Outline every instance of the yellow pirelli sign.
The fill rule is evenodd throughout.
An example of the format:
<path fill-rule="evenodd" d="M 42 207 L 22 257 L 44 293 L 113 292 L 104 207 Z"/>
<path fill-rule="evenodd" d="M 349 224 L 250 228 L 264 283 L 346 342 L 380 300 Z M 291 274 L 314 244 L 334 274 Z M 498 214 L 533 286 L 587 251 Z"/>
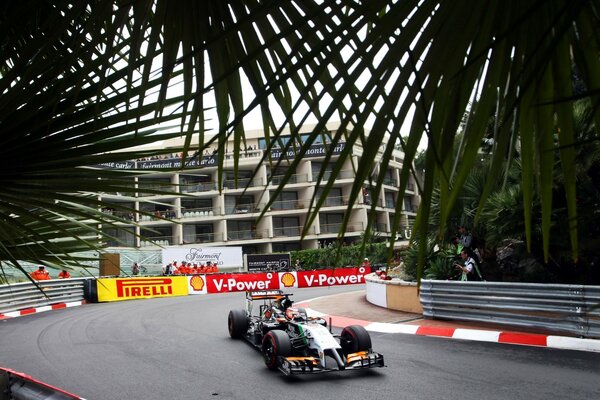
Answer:
<path fill-rule="evenodd" d="M 98 301 L 103 302 L 127 300 L 134 299 L 160 297 L 183 296 L 188 294 L 187 281 L 186 277 L 182 276 L 180 277 L 150 277 L 128 278 L 101 278 L 97 280 L 97 287 Z"/>

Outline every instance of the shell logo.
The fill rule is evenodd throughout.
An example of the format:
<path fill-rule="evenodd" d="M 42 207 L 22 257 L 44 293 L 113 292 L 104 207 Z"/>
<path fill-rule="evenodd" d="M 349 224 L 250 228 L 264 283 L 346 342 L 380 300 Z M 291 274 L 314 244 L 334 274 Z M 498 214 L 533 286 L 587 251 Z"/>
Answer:
<path fill-rule="evenodd" d="M 281 278 L 281 282 L 283 283 L 284 287 L 293 287 L 294 283 L 296 282 L 296 278 L 295 277 L 292 273 L 287 272 L 283 274 Z"/>
<path fill-rule="evenodd" d="M 201 291 L 204 287 L 205 283 L 203 278 L 199 275 L 194 275 L 190 280 L 190 284 L 192 288 L 196 291 Z"/>

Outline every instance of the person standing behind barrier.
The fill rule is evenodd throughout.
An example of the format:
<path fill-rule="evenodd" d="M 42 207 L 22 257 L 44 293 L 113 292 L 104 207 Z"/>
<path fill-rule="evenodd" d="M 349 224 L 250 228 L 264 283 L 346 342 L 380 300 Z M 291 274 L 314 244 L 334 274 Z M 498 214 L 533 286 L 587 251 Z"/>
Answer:
<path fill-rule="evenodd" d="M 45 280 L 50 280 L 51 278 L 49 274 L 45 269 L 45 266 L 39 266 L 38 270 L 31 272 L 30 275 L 33 279 L 40 281 Z"/>
<path fill-rule="evenodd" d="M 71 277 L 70 273 L 66 270 L 64 268 L 58 275 L 58 279 L 67 279 Z"/>
<path fill-rule="evenodd" d="M 463 261 L 463 264 L 458 263 L 454 263 L 455 267 L 461 271 L 460 281 L 465 281 L 469 280 L 468 276 L 474 272 L 475 266 L 475 262 L 472 257 L 469 256 L 466 250 L 461 251 L 461 257 Z"/>
<path fill-rule="evenodd" d="M 361 267 L 363 267 L 365 268 L 367 272 L 371 272 L 372 268 L 371 264 L 368 258 L 365 257 L 362 263 L 361 262 Z"/>
<path fill-rule="evenodd" d="M 132 266 L 132 275 L 134 275 L 135 276 L 140 274 L 140 268 L 137 262 L 134 262 Z"/>

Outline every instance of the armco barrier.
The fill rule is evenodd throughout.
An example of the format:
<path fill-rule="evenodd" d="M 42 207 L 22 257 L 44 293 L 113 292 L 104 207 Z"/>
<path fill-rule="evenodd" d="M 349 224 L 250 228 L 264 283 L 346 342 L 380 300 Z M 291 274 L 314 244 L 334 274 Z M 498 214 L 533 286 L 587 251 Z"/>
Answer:
<path fill-rule="evenodd" d="M 222 273 L 186 276 L 151 276 L 96 278 L 78 278 L 59 280 L 40 281 L 37 286 L 30 282 L 6 285 L 0 285 L 0 320 L 4 313 L 87 300 L 93 302 L 118 301 L 132 299 L 245 291 L 250 290 L 262 290 L 302 288 L 357 284 L 365 283 L 365 275 L 371 271 L 361 267 L 285 272 L 239 273 Z"/>
<path fill-rule="evenodd" d="M 72 394 L 37 380 L 25 374 L 8 369 L 0 368 L 0 400 L 71 400 L 78 399 L 83 400 L 83 398 Z"/>
<path fill-rule="evenodd" d="M 467 282 L 422 280 L 420 296 L 423 307 L 423 315 L 428 318 L 484 322 L 513 326 L 535 328 L 543 328 L 553 332 L 570 334 L 588 338 L 600 338 L 600 286 L 569 285 L 561 284 L 542 284 L 499 282 Z"/>
<path fill-rule="evenodd" d="M 92 278 L 71 278 L 73 279 L 50 280 L 37 282 L 39 287 L 30 282 L 5 285 L 0 285 L 0 314 L 11 311 L 46 306 L 59 303 L 66 303 L 84 300 L 84 283 Z"/>

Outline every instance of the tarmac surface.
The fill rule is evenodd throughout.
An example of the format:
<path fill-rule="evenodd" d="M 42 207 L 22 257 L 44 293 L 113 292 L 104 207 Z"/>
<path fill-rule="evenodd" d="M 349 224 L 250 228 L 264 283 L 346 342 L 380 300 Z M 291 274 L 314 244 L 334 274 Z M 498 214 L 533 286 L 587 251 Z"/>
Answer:
<path fill-rule="evenodd" d="M 363 326 L 368 330 L 378 332 L 403 333 L 427 336 L 436 336 L 452 339 L 471 340 L 502 343 L 518 345 L 526 345 L 586 351 L 600 352 L 600 340 L 579 338 L 565 334 L 558 334 L 542 329 L 518 327 L 496 324 L 461 321 L 449 321 L 425 319 L 422 315 L 388 309 L 369 303 L 366 298 L 366 290 L 357 290 L 303 301 L 295 304 L 306 308 L 309 315 L 320 316 L 330 319 L 333 326 L 342 327 L 355 324 Z"/>

